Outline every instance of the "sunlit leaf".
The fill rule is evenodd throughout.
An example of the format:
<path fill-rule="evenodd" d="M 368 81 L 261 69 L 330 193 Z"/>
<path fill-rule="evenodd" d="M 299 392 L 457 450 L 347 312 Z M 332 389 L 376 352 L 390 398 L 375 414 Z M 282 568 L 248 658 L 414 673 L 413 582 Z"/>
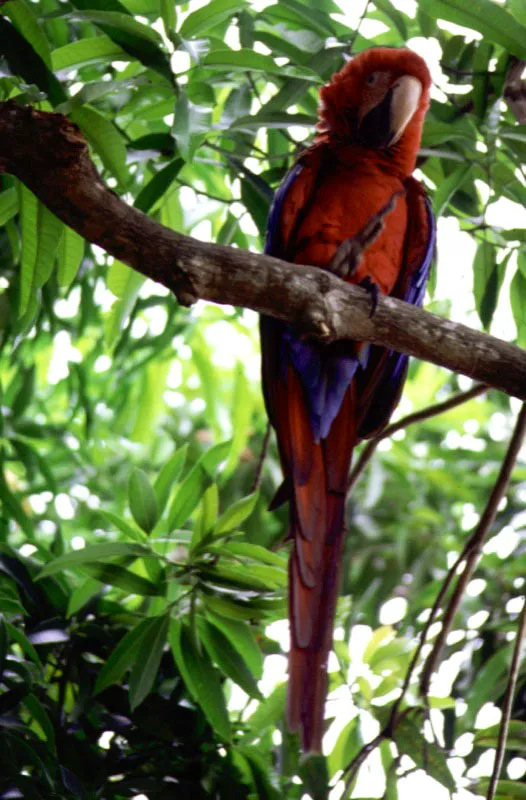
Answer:
<path fill-rule="evenodd" d="M 245 7 L 245 0 L 212 0 L 209 3 L 188 15 L 184 21 L 179 31 L 181 37 L 187 39 L 194 38 L 221 23 L 232 18 L 232 16 Z"/>
<path fill-rule="evenodd" d="M 419 0 L 419 6 L 431 16 L 435 18 L 444 19 L 459 25 L 478 31 L 488 40 L 500 45 L 519 58 L 526 58 L 526 27 L 524 28 L 503 8 L 490 0 L 471 0 L 468 5 L 464 0 Z"/>

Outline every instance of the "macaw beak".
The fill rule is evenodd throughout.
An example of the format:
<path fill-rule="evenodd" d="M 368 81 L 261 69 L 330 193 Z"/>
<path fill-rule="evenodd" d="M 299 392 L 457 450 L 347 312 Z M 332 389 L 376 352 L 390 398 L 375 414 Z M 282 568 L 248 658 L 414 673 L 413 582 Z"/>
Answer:
<path fill-rule="evenodd" d="M 387 148 L 398 142 L 418 107 L 422 93 L 422 85 L 419 80 L 412 76 L 404 75 L 396 80 L 379 103 L 367 112 L 359 124 L 359 137 L 368 146 L 380 149 Z"/>

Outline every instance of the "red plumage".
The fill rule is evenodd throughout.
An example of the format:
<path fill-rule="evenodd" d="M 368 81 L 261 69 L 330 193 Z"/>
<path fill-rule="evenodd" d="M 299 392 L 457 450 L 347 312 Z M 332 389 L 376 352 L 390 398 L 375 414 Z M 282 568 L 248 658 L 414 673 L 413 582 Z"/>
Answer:
<path fill-rule="evenodd" d="M 291 631 L 289 670 L 288 724 L 291 730 L 300 730 L 305 751 L 321 751 L 327 679 L 327 663 L 331 645 L 343 541 L 346 486 L 353 449 L 359 440 L 385 425 L 400 395 L 407 360 L 379 347 L 364 349 L 352 341 L 323 345 L 303 343 L 287 326 L 268 318 L 261 318 L 263 385 L 268 414 L 276 433 L 290 506 L 290 535 L 293 541 L 289 570 L 289 611 Z M 356 235 L 399 191 L 393 210 L 383 219 L 383 230 L 367 248 L 351 282 L 372 281 L 381 292 L 421 303 L 435 231 L 422 187 L 410 176 L 415 166 L 430 86 L 430 76 L 424 61 L 412 51 L 374 48 L 351 60 L 320 92 L 320 118 L 316 140 L 301 156 L 277 196 L 269 222 L 268 251 L 287 260 L 329 269 L 339 245 Z"/>

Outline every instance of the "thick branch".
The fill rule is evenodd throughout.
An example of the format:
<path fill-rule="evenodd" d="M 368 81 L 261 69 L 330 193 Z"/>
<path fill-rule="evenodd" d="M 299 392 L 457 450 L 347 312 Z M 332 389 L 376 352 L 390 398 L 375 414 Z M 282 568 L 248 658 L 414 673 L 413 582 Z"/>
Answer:
<path fill-rule="evenodd" d="M 46 113 L 10 102 L 0 104 L 0 169 L 16 176 L 57 216 L 81 235 L 140 272 L 172 290 L 183 305 L 199 299 L 246 307 L 295 324 L 306 333 L 322 340 L 355 339 L 380 344 L 435 363 L 526 400 L 526 351 L 490 336 L 430 314 L 401 301 L 382 297 L 372 318 L 370 297 L 363 289 L 347 284 L 323 270 L 307 266 L 292 265 L 273 258 L 219 245 L 206 244 L 174 232 L 127 205 L 103 184 L 91 160 L 87 145 L 78 128 L 62 115 Z"/>

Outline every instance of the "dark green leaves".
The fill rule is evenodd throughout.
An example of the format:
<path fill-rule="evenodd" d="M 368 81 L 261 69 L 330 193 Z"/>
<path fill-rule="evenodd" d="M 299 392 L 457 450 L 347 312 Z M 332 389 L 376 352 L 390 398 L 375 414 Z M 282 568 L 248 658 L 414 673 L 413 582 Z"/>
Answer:
<path fill-rule="evenodd" d="M 167 636 L 169 625 L 169 614 L 147 620 L 149 624 L 145 626 L 139 641 L 134 665 L 131 672 L 129 687 L 130 705 L 133 710 L 142 703 L 151 690 L 158 670 Z"/>
<path fill-rule="evenodd" d="M 474 292 L 477 310 L 482 323 L 485 329 L 489 328 L 497 303 L 507 259 L 499 264 L 497 262 L 497 249 L 486 240 L 478 246 L 474 262 Z"/>
<path fill-rule="evenodd" d="M 99 674 L 94 692 L 99 693 L 115 682 L 119 680 L 126 671 L 133 666 L 130 688 L 130 703 L 134 709 L 141 702 L 150 690 L 156 675 L 167 633 L 169 620 L 167 615 L 145 619 L 122 638 Z"/>
<path fill-rule="evenodd" d="M 526 269 L 521 267 L 521 262 L 524 266 L 526 262 L 525 254 L 519 254 L 519 266 L 511 283 L 510 290 L 510 300 L 513 314 L 517 329 L 517 338 L 519 346 L 526 347 Z"/>
<path fill-rule="evenodd" d="M 426 741 L 420 731 L 418 720 L 422 715 L 416 710 L 405 713 L 397 723 L 394 733 L 394 739 L 400 752 L 410 756 L 419 767 L 424 768 L 432 777 L 451 791 L 455 791 L 456 783 L 448 768 L 444 752 L 435 744 L 431 744 Z"/>
<path fill-rule="evenodd" d="M 490 0 L 473 0 L 468 4 L 461 0 L 419 0 L 419 6 L 430 15 L 436 18 L 441 18 L 449 21 L 478 31 L 488 40 L 500 45 L 519 58 L 526 58 L 526 29 L 522 26 L 503 8 Z"/>
<path fill-rule="evenodd" d="M 205 651 L 199 649 L 188 626 L 175 619 L 170 627 L 170 641 L 175 661 L 184 681 L 192 696 L 200 706 L 209 722 L 221 738 L 226 741 L 231 741 L 231 729 L 224 697 L 218 675 Z"/>
<path fill-rule="evenodd" d="M 150 533 L 157 521 L 158 515 L 157 500 L 153 489 L 144 471 L 136 468 L 130 475 L 128 491 L 130 508 L 135 521 L 146 533 Z"/>
<path fill-rule="evenodd" d="M 10 68 L 13 73 L 20 76 L 27 84 L 35 84 L 49 99 L 53 105 L 57 105 L 67 100 L 67 96 L 60 83 L 46 65 L 46 63 L 29 42 L 5 17 L 0 17 L 0 54 L 6 58 Z"/>

